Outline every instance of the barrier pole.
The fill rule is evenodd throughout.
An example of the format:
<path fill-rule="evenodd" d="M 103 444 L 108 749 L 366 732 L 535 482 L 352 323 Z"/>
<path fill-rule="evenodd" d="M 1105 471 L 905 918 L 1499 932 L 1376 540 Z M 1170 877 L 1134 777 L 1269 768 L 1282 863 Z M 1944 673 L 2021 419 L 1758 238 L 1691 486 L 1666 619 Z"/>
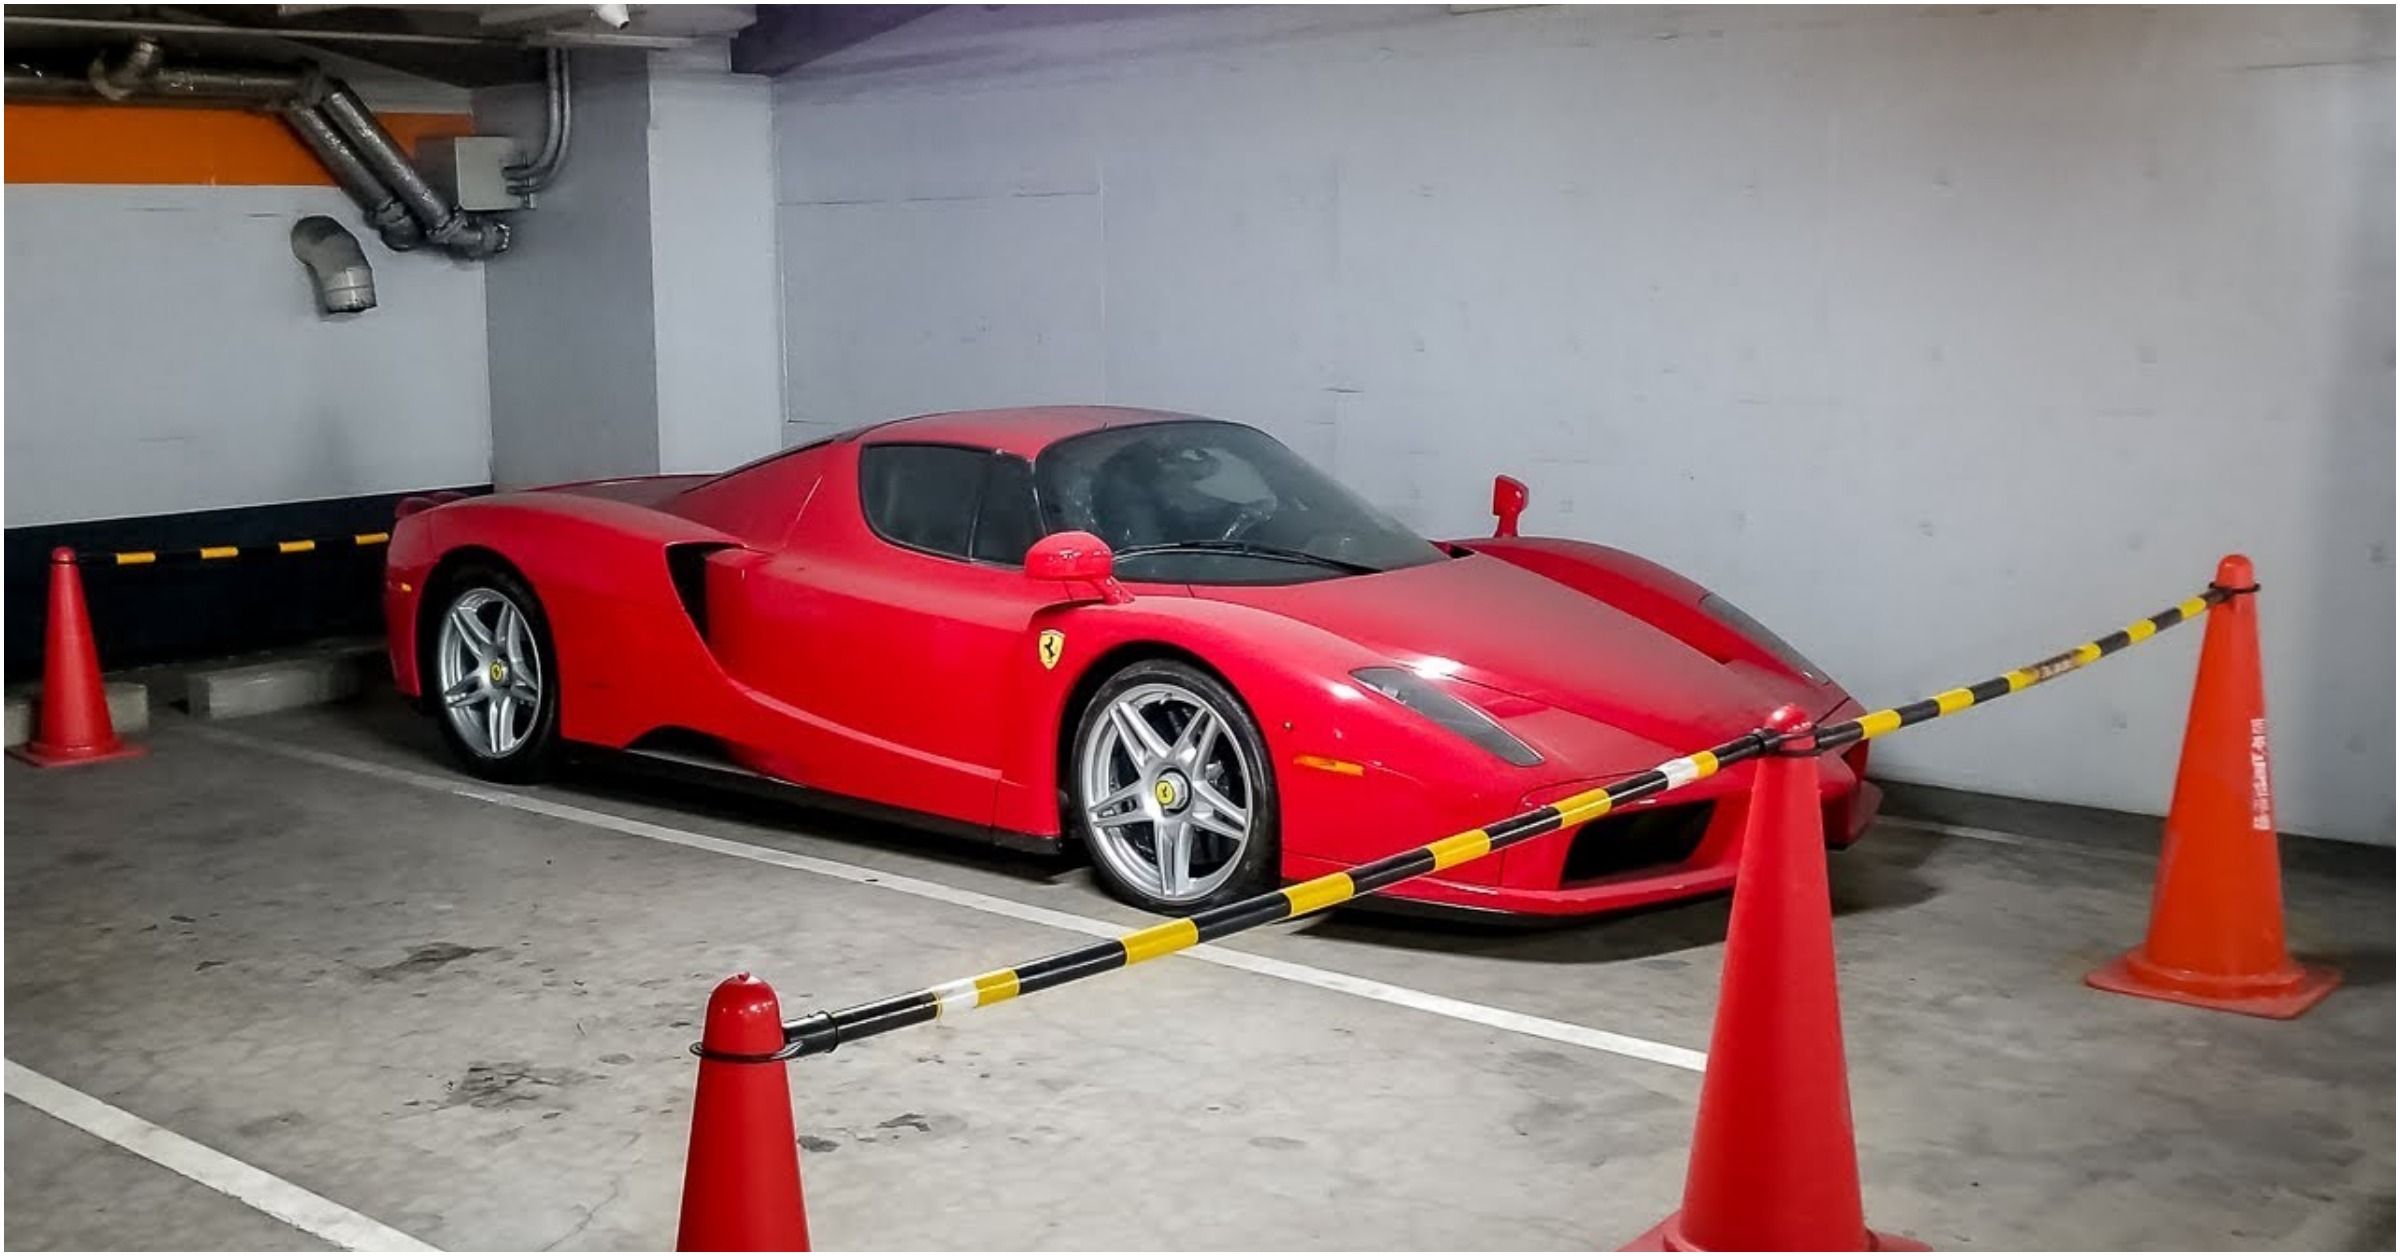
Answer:
<path fill-rule="evenodd" d="M 1670 792 L 1776 748 L 1784 736 L 1762 728 L 1611 783 L 1499 821 L 1354 867 L 1032 961 L 838 1010 L 814 1012 L 785 1023 L 782 1049 L 744 1059 L 775 1060 L 827 1053 L 842 1045 L 1130 966 L 1271 923 L 1299 918 L 1593 819 L 1629 802 Z M 2192 619 L 2232 597 L 2255 592 L 2255 586 L 2236 588 L 2212 583 L 2204 592 L 2108 634 L 1997 677 L 1814 730 L 1819 754 L 2004 698 L 2085 666 Z"/>

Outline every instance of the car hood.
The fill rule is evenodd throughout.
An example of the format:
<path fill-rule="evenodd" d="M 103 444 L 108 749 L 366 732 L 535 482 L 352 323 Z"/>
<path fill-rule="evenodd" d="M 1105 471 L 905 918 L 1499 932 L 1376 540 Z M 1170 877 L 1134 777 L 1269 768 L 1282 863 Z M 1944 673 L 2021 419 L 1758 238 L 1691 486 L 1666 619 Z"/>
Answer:
<path fill-rule="evenodd" d="M 1678 749 L 1693 749 L 1755 728 L 1773 707 L 1790 701 L 1819 716 L 1845 699 L 1838 689 L 1743 661 L 1723 662 L 1636 616 L 1498 558 L 1473 555 L 1380 573 L 1285 586 L 1193 587 L 1194 595 L 1253 606 L 1312 624 L 1429 674 L 1447 674 L 1503 693 L 1584 716 Z"/>

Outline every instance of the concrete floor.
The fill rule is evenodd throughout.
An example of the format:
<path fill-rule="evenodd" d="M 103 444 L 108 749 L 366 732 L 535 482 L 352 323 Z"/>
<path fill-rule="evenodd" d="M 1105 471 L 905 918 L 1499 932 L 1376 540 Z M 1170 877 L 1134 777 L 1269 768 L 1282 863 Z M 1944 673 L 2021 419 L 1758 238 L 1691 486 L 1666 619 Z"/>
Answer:
<path fill-rule="evenodd" d="M 776 983 L 788 1012 L 855 1001 L 1043 954 L 1080 940 L 1062 929 L 916 894 L 666 842 L 627 819 L 1131 926 L 1143 918 L 1103 898 L 1080 867 L 609 774 L 532 791 L 533 813 L 450 771 L 427 728 L 389 700 L 212 726 L 162 717 L 145 760 L 71 772 L 6 766 L 7 1058 L 430 1243 L 450 1248 L 660 1248 L 673 1242 L 698 1016 L 714 980 L 745 967 Z M 791 1070 L 815 1240 L 825 1248 L 1607 1248 L 1634 1237 L 1677 1203 L 1699 1078 L 1687 1070 L 1181 957 L 798 1063 Z M 2302 1021 L 2275 1023 L 2099 994 L 2078 977 L 2140 934 L 2152 871 L 2144 828 L 2047 808 L 2002 813 L 2013 842 L 1888 823 L 1832 863 L 1854 1102 L 1870 1221 L 1946 1248 L 2390 1248 L 2394 1241 L 2393 865 L 2390 852 L 2286 848 L 2294 945 L 2344 966 L 2350 982 Z M 1352 913 L 1245 935 L 1229 949 L 1681 1047 L 1706 1047 L 1726 906 L 1721 900 L 1560 929 L 1496 930 Z M 315 1239 L 13 1101 L 6 1113 L 6 1242 L 15 1247 L 322 1247 Z"/>

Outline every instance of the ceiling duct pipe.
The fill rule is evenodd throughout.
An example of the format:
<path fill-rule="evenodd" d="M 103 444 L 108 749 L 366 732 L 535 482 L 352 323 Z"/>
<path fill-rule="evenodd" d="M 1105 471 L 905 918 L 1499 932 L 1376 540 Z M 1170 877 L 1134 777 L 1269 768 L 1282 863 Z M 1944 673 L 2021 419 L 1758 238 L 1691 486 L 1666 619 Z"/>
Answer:
<path fill-rule="evenodd" d="M 97 57 L 84 77 L 49 74 L 16 64 L 6 67 L 7 91 L 13 97 L 204 104 L 230 102 L 274 109 L 357 204 L 388 248 L 404 252 L 427 240 L 457 256 L 478 261 L 506 250 L 510 231 L 499 220 L 454 209 L 419 172 L 369 108 L 346 84 L 312 67 L 299 71 L 167 67 L 155 40 L 141 39 L 117 62 Z"/>
<path fill-rule="evenodd" d="M 509 229 L 499 220 L 456 210 L 416 169 L 406 154 L 362 100 L 343 81 L 312 72 L 305 81 L 298 101 L 321 111 L 352 143 L 364 163 L 398 198 L 422 227 L 426 240 L 458 256 L 471 259 L 486 259 L 508 249 Z"/>
<path fill-rule="evenodd" d="M 123 102 L 143 90 L 149 79 L 160 69 L 164 49 L 153 39 L 145 37 L 136 40 L 125 56 L 112 66 L 104 53 L 95 56 L 89 68 L 87 79 L 94 91 L 110 101 Z"/>
<path fill-rule="evenodd" d="M 282 27 L 235 25 L 213 22 L 11 14 L 0 14 L 0 24 L 36 29 L 252 40 L 269 38 L 348 44 L 519 49 L 527 46 L 669 51 L 692 47 L 700 36 L 635 34 L 555 28 L 520 36 L 494 34 L 470 35 L 380 30 L 348 30 L 331 27 Z"/>
<path fill-rule="evenodd" d="M 312 278 L 322 311 L 329 314 L 357 313 L 376 307 L 376 300 L 372 270 L 358 240 L 334 219 L 321 215 L 310 215 L 296 222 L 291 234 L 291 247 Z"/>
<path fill-rule="evenodd" d="M 29 66 L 9 64 L 5 81 L 9 96 L 83 100 L 98 98 L 115 104 L 137 100 L 165 103 L 276 103 L 299 92 L 301 75 L 271 70 L 241 70 L 168 67 L 157 62 L 154 44 L 143 40 L 114 65 L 97 57 L 86 75 L 79 77 L 45 72 Z"/>
<path fill-rule="evenodd" d="M 302 75 L 268 70 L 232 70 L 162 66 L 155 41 L 142 39 L 115 65 L 97 57 L 84 78 L 47 75 L 27 67 L 9 66 L 6 80 L 9 95 L 120 102 L 137 99 L 147 102 L 205 104 L 241 103 L 274 108 L 356 204 L 387 247 L 404 253 L 421 245 L 423 234 L 415 219 L 336 128 L 315 109 L 300 102 Z"/>
<path fill-rule="evenodd" d="M 294 97 L 278 107 L 285 121 L 357 205 L 386 247 L 396 252 L 409 252 L 423 244 L 423 230 L 413 215 L 342 134 L 323 114 Z"/>

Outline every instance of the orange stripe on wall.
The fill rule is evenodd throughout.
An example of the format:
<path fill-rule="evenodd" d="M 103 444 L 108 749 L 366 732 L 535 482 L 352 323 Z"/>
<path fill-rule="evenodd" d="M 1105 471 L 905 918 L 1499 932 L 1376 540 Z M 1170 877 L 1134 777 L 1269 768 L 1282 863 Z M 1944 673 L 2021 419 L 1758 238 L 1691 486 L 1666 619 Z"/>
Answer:
<path fill-rule="evenodd" d="M 10 184 L 333 185 L 333 179 L 276 115 L 244 110 L 166 106 L 121 106 L 44 102 L 5 103 L 5 181 Z M 380 113 L 384 125 L 412 153 L 420 138 L 472 133 L 472 117 L 456 113 Z"/>

